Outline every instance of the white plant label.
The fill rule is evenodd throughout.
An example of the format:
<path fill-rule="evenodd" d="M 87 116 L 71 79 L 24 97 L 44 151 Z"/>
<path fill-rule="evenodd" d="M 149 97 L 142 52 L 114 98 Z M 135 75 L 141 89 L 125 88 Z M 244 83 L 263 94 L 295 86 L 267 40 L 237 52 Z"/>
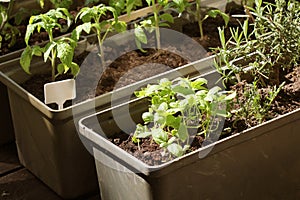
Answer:
<path fill-rule="evenodd" d="M 73 99 L 76 97 L 76 93 L 75 80 L 73 79 L 69 79 L 67 80 L 59 81 L 45 84 L 44 87 L 45 104 L 55 103 L 58 105 L 58 109 L 60 110 L 63 109 L 63 105 L 65 102 L 65 101 Z"/>

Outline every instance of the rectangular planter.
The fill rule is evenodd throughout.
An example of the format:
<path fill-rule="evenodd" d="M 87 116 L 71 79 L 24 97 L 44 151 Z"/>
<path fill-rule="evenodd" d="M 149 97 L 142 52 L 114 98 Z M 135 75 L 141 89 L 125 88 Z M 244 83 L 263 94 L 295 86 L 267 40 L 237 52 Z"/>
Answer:
<path fill-rule="evenodd" d="M 19 158 L 22 164 L 51 188 L 61 196 L 65 198 L 74 198 L 79 196 L 96 190 L 98 187 L 96 172 L 93 158 L 84 147 L 77 131 L 78 120 L 110 106 L 111 100 L 113 94 L 117 96 L 121 102 L 122 97 L 127 96 L 129 91 L 133 91 L 133 88 L 144 86 L 148 83 L 154 82 L 158 79 L 165 77 L 174 78 L 178 76 L 178 72 L 186 75 L 193 74 L 199 71 L 203 72 L 212 70 L 213 60 L 213 56 L 176 69 L 136 83 L 98 97 L 94 99 L 87 100 L 83 102 L 61 110 L 55 110 L 51 109 L 42 102 L 18 85 L 31 77 L 23 71 L 19 65 L 19 61 L 11 62 L 11 66 L 8 66 L 0 72 L 0 81 L 7 86 L 14 127 Z M 43 63 L 35 62 L 31 67 L 31 74 L 42 73 L 49 67 Z"/>
<path fill-rule="evenodd" d="M 298 199 L 300 195 L 300 162 L 298 155 L 300 148 L 299 144 L 300 138 L 299 132 L 300 126 L 300 109 L 294 111 L 235 135 L 222 139 L 215 143 L 161 165 L 155 166 L 149 166 L 118 147 L 105 138 L 120 133 L 120 129 L 116 121 L 116 116 L 112 113 L 118 113 L 117 118 L 119 123 L 123 121 L 127 126 L 126 130 L 135 131 L 135 123 L 127 123 L 128 116 L 123 112 L 129 108 L 133 122 L 141 122 L 140 114 L 148 109 L 145 99 L 138 99 L 100 112 L 80 120 L 79 124 L 80 132 L 83 136 L 90 140 L 90 145 L 93 149 L 102 199 L 139 199 L 173 199 L 270 199 Z"/>

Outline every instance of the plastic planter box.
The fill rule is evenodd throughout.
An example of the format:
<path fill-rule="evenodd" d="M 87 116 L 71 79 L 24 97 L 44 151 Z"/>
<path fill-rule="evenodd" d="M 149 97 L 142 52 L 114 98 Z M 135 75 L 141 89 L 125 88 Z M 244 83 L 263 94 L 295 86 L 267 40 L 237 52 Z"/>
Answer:
<path fill-rule="evenodd" d="M 81 134 L 90 140 L 90 144 L 93 148 L 102 200 L 113 199 L 153 199 L 158 200 L 197 199 L 297 199 L 300 195 L 300 162 L 298 155 L 300 149 L 299 142 L 300 110 L 289 113 L 240 133 L 220 140 L 214 144 L 203 148 L 182 157 L 158 166 L 150 166 L 142 162 L 108 141 L 106 138 L 120 132 L 112 113 L 118 113 L 118 120 L 128 124 L 126 129 L 134 132 L 135 124 L 127 123 L 128 116 L 120 114 L 129 107 L 130 114 L 134 122 L 139 122 L 141 113 L 147 109 L 146 99 L 139 99 L 100 112 L 80 120 L 79 125 Z"/>
<path fill-rule="evenodd" d="M 98 188 L 96 172 L 93 158 L 85 148 L 81 141 L 77 131 L 78 120 L 110 106 L 112 95 L 116 95 L 121 101 L 122 97 L 127 96 L 129 91 L 133 91 L 133 88 L 140 87 L 150 82 L 155 82 L 162 77 L 176 78 L 179 72 L 188 76 L 200 71 L 212 71 L 213 57 L 209 57 L 176 69 L 136 83 L 98 97 L 82 102 L 61 110 L 55 110 L 51 109 L 42 102 L 18 85 L 31 77 L 23 71 L 19 65 L 19 61 L 12 62 L 10 66 L 4 69 L 0 73 L 0 81 L 4 83 L 8 89 L 9 98 L 15 133 L 18 152 L 19 157 L 22 164 L 51 188 L 61 196 L 65 198 L 74 198 L 93 191 Z M 31 74 L 44 73 L 51 68 L 43 63 L 36 62 L 31 68 Z"/>

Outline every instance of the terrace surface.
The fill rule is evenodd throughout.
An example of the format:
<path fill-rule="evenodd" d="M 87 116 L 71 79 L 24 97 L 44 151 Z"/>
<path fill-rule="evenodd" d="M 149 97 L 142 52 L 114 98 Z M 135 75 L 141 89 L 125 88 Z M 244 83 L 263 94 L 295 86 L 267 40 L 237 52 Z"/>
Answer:
<path fill-rule="evenodd" d="M 63 200 L 61 198 L 42 182 L 38 179 L 31 173 L 19 163 L 16 146 L 15 143 L 8 143 L 10 144 L 1 145 L 0 148 L 0 200 L 41 200 L 39 199 L 48 200 Z M 99 194 L 92 194 L 75 200 L 99 200 L 100 198 Z"/>

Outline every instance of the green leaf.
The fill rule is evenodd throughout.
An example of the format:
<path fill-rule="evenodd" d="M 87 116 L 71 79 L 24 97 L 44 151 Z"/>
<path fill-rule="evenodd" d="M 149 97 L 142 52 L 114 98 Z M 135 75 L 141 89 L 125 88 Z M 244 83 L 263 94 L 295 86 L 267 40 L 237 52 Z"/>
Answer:
<path fill-rule="evenodd" d="M 59 42 L 57 45 L 57 57 L 60 58 L 61 62 L 68 65 L 72 63 L 73 57 L 73 53 L 74 55 L 73 49 L 70 44 L 69 44 L 65 42 Z"/>
<path fill-rule="evenodd" d="M 185 124 L 181 123 L 178 130 L 178 135 L 179 139 L 183 142 L 185 142 L 189 136 L 187 128 Z"/>
<path fill-rule="evenodd" d="M 57 65 L 57 68 L 58 74 L 63 74 L 65 69 L 65 68 L 64 64 L 61 63 Z"/>
<path fill-rule="evenodd" d="M 139 26 L 137 26 L 134 30 L 135 37 L 136 37 L 138 41 L 144 44 L 147 44 L 148 40 L 147 42 L 147 38 L 146 35 L 143 29 Z"/>
<path fill-rule="evenodd" d="M 82 24 L 76 27 L 72 32 L 72 37 L 71 35 L 72 39 L 73 39 L 77 41 L 78 41 L 83 30 L 88 34 L 90 33 L 91 29 L 92 25 L 91 27 L 91 22 L 87 22 L 87 23 Z"/>
<path fill-rule="evenodd" d="M 206 98 L 205 96 L 205 100 L 208 101 L 212 102 L 213 101 L 216 94 L 217 93 L 221 90 L 221 88 L 217 86 L 216 86 L 212 88 L 208 91 Z"/>
<path fill-rule="evenodd" d="M 152 136 L 154 140 L 157 144 L 160 144 L 168 141 L 168 136 L 167 132 L 166 132 L 163 130 L 159 128 L 155 128 L 157 129 L 153 129 L 151 130 Z"/>
<path fill-rule="evenodd" d="M 168 13 L 165 13 L 159 16 L 161 20 L 162 20 L 166 21 L 170 23 L 174 23 L 174 19 L 172 15 Z"/>
<path fill-rule="evenodd" d="M 127 26 L 126 22 L 120 21 L 115 22 L 115 20 L 112 24 L 114 29 L 118 32 L 122 32 L 126 31 Z"/>
<path fill-rule="evenodd" d="M 152 1 L 151 0 L 146 0 L 146 1 L 149 7 L 150 5 L 151 7 Z"/>
<path fill-rule="evenodd" d="M 214 10 L 209 10 L 207 14 L 207 15 L 211 17 L 216 18 L 217 15 L 220 15 L 223 19 L 225 23 L 226 27 L 228 23 L 230 18 L 229 17 L 229 16 L 220 10 L 216 9 Z"/>
<path fill-rule="evenodd" d="M 142 126 L 141 124 L 137 124 L 136 129 L 134 133 L 134 137 L 137 138 L 145 138 L 150 136 L 151 135 L 151 131 L 150 133 L 149 130 L 147 126 Z"/>
<path fill-rule="evenodd" d="M 142 118 L 146 124 L 154 121 L 154 115 L 153 114 L 149 112 L 146 112 L 142 114 Z"/>
<path fill-rule="evenodd" d="M 184 152 L 181 146 L 175 143 L 168 145 L 167 150 L 168 148 L 168 151 L 177 157 L 179 157 L 183 155 L 184 153 Z"/>
<path fill-rule="evenodd" d="M 184 87 L 180 85 L 176 85 L 172 90 L 175 92 L 184 96 L 192 94 L 196 94 L 195 93 L 192 89 Z"/>
<path fill-rule="evenodd" d="M 79 73 L 80 69 L 77 63 L 72 62 L 70 66 L 72 75 L 75 76 L 77 76 Z"/>
<path fill-rule="evenodd" d="M 178 129 L 180 127 L 180 123 L 181 121 L 180 117 L 176 117 L 171 115 L 167 115 L 166 120 L 166 125 L 171 127 L 175 129 Z"/>
<path fill-rule="evenodd" d="M 198 79 L 192 82 L 191 83 L 192 88 L 196 90 L 204 89 L 203 85 L 206 85 L 207 84 L 207 80 L 204 78 L 198 78 Z"/>
<path fill-rule="evenodd" d="M 32 55 L 38 56 L 42 56 L 43 52 L 43 48 L 42 48 L 39 46 L 33 46 L 32 49 Z"/>
<path fill-rule="evenodd" d="M 44 48 L 44 62 L 47 62 L 47 58 L 48 59 L 53 48 L 55 48 L 57 44 L 54 42 L 49 42 Z"/>
<path fill-rule="evenodd" d="M 32 57 L 32 48 L 29 46 L 27 46 L 22 53 L 20 58 L 20 62 L 21 66 L 26 73 L 30 74 L 30 65 Z"/>
<path fill-rule="evenodd" d="M 154 123 L 161 125 L 165 124 L 166 122 L 166 117 L 162 115 L 161 115 L 158 113 L 154 113 L 154 121 L 153 119 Z"/>
<path fill-rule="evenodd" d="M 224 100 L 228 100 L 226 101 L 234 99 L 236 96 L 236 91 L 233 91 L 232 93 L 226 96 Z"/>
<path fill-rule="evenodd" d="M 27 27 L 24 40 L 25 40 L 26 45 L 28 45 L 31 34 L 33 34 L 34 31 L 37 26 L 37 24 L 28 24 Z"/>

